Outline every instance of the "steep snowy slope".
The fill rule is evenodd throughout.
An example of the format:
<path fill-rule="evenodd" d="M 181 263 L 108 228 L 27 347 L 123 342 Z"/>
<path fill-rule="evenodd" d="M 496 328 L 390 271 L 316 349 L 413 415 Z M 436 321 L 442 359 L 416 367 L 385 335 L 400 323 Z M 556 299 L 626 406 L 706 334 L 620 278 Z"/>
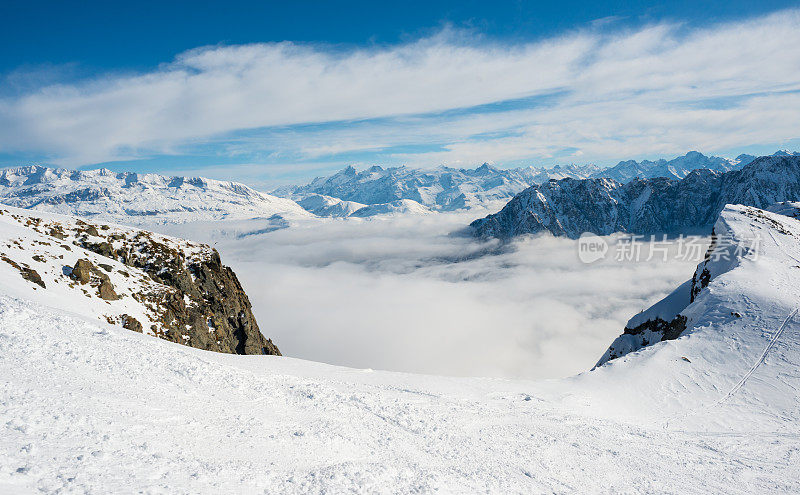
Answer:
<path fill-rule="evenodd" d="M 518 235 L 548 231 L 554 234 L 577 238 L 584 232 L 599 234 L 626 232 L 640 234 L 709 232 L 718 214 L 726 204 L 742 204 L 763 208 L 780 201 L 792 201 L 800 199 L 800 156 L 769 156 L 756 159 L 741 169 L 724 173 L 703 169 L 694 171 L 682 180 L 664 178 L 636 179 L 625 184 L 609 179 L 564 180 L 554 181 L 527 189 L 510 201 L 500 212 L 475 221 L 471 225 L 476 236 L 508 238 Z"/>
<path fill-rule="evenodd" d="M 128 329 L 198 348 L 222 352 L 245 354 L 279 354 L 277 347 L 260 333 L 248 299 L 233 271 L 221 265 L 218 252 L 208 246 L 132 228 L 90 223 L 75 218 L 8 207 L 0 205 L 0 292 L 26 298 L 47 306 L 76 313 L 88 318 L 118 324 Z"/>
<path fill-rule="evenodd" d="M 800 413 L 800 220 L 745 206 L 727 206 L 715 224 L 715 237 L 706 257 L 689 280 L 660 302 L 632 318 L 621 336 L 614 341 L 599 361 L 596 371 L 572 379 L 571 393 L 582 396 L 579 407 L 637 421 L 660 420 L 666 425 L 689 430 L 742 431 L 797 435 Z M 592 391 L 602 383 L 602 392 Z"/>
<path fill-rule="evenodd" d="M 4 170 L 0 174 L 0 202 L 7 205 L 134 225 L 141 225 L 206 220 L 235 219 L 281 215 L 289 218 L 310 216 L 304 209 L 289 199 L 281 198 L 258 192 L 242 184 L 200 178 L 168 177 L 155 174 L 115 173 L 106 169 L 87 171 L 79 171 L 30 166 Z"/>

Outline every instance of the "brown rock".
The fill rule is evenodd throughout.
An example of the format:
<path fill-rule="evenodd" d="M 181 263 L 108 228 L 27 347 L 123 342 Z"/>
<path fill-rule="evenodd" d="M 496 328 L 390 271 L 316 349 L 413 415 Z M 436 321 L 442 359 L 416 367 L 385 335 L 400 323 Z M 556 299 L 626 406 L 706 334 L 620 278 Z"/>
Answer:
<path fill-rule="evenodd" d="M 83 284 L 89 283 L 91 279 L 91 273 L 96 270 L 97 270 L 91 262 L 85 259 L 79 259 L 76 263 L 72 269 L 71 276 L 80 283 Z"/>
<path fill-rule="evenodd" d="M 105 300 L 116 300 L 120 298 L 115 292 L 112 283 L 107 279 L 103 279 L 100 284 L 98 289 L 100 297 Z"/>
<path fill-rule="evenodd" d="M 122 327 L 139 333 L 143 333 L 143 327 L 141 323 L 135 318 L 129 315 L 125 314 L 122 317 Z"/>
<path fill-rule="evenodd" d="M 3 255 L 1 259 L 15 268 L 20 272 L 22 278 L 35 284 L 43 288 L 46 288 L 45 284 L 38 273 L 34 270 L 30 268 L 26 265 L 22 266 L 9 258 Z"/>

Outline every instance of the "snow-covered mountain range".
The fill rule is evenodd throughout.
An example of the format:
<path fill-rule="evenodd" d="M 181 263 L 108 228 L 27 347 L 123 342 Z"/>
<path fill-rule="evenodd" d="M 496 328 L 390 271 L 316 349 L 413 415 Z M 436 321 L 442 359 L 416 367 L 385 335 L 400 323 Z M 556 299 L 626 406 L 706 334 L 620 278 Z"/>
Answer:
<path fill-rule="evenodd" d="M 293 201 L 259 192 L 243 184 L 202 178 L 169 177 L 156 174 L 116 173 L 106 169 L 80 171 L 31 166 L 2 170 L 0 174 L 0 203 L 17 207 L 97 219 L 103 221 L 139 225 L 207 220 L 238 219 L 278 215 L 286 217 L 310 217 L 309 213 Z"/>
<path fill-rule="evenodd" d="M 599 170 L 595 165 L 577 166 L 557 166 L 550 169 L 528 168 L 500 169 L 486 163 L 475 169 L 462 169 L 445 167 L 429 170 L 400 167 L 385 168 L 374 166 L 359 172 L 352 165 L 331 176 L 316 178 L 307 185 L 278 188 L 272 194 L 299 199 L 312 195 L 321 195 L 367 205 L 385 204 L 401 200 L 412 200 L 429 209 L 447 211 L 485 205 L 509 198 L 533 184 L 545 181 L 550 178 L 585 177 Z"/>
<path fill-rule="evenodd" d="M 708 156 L 696 151 L 691 151 L 684 155 L 670 160 L 660 159 L 654 161 L 644 160 L 638 162 L 634 160 L 621 161 L 617 165 L 597 172 L 585 178 L 610 178 L 622 183 L 638 178 L 646 178 L 665 177 L 679 179 L 686 177 L 691 171 L 699 169 L 706 169 L 724 172 L 740 168 L 754 160 L 756 156 L 743 154 L 734 159 L 730 159 L 713 156 Z"/>
<path fill-rule="evenodd" d="M 360 172 L 351 166 L 327 177 L 318 177 L 306 185 L 281 187 L 272 192 L 279 196 L 296 199 L 303 205 L 306 198 L 312 198 L 309 210 L 321 216 L 342 216 L 352 209 L 349 202 L 364 205 L 385 204 L 400 200 L 412 200 L 429 209 L 437 211 L 448 211 L 479 206 L 490 207 L 507 200 L 531 186 L 562 179 L 608 178 L 624 183 L 637 178 L 665 177 L 682 179 L 695 169 L 707 169 L 722 172 L 741 168 L 756 157 L 744 154 L 732 159 L 704 155 L 694 150 L 685 155 L 669 160 L 622 161 L 613 167 L 605 168 L 590 164 L 557 166 L 548 169 L 532 167 L 501 169 L 485 164 L 475 169 L 440 167 L 429 171 L 405 167 L 382 168 L 376 165 Z M 329 205 L 321 209 L 319 196 L 323 196 Z M 779 151 L 776 155 L 789 155 L 789 152 Z"/>
<path fill-rule="evenodd" d="M 644 234 L 671 233 L 708 233 L 719 213 L 726 204 L 741 204 L 763 208 L 780 201 L 794 201 L 800 198 L 800 156 L 787 154 L 762 157 L 753 160 L 741 169 L 722 172 L 706 169 L 695 170 L 681 180 L 667 178 L 635 179 L 625 184 L 608 178 L 551 181 L 528 189 L 517 195 L 499 212 L 475 221 L 471 225 L 474 234 L 483 237 L 509 238 L 518 235 L 548 231 L 555 235 L 578 238 L 584 231 L 602 235 L 617 232 Z"/>
<path fill-rule="evenodd" d="M 178 177 L 127 172 L 117 173 L 106 169 L 80 171 L 31 166 L 13 168 L 0 171 L 0 203 L 11 206 L 85 217 L 104 221 L 143 226 L 200 221 L 234 220 L 275 217 L 276 228 L 294 219 L 321 217 L 347 217 L 364 218 L 383 215 L 414 214 L 475 208 L 499 208 L 510 199 L 530 186 L 567 178 L 577 179 L 607 177 L 623 183 L 635 178 L 668 177 L 682 179 L 698 167 L 721 172 L 739 168 L 755 157 L 742 155 L 732 160 L 691 152 L 671 160 L 625 161 L 606 169 L 591 164 L 558 166 L 547 169 L 534 167 L 501 169 L 485 164 L 475 169 L 439 168 L 430 171 L 405 167 L 383 168 L 375 166 L 361 172 L 349 167 L 331 176 L 317 178 L 307 185 L 282 187 L 270 194 L 260 192 L 240 183 L 201 178 Z M 792 156 L 790 152 L 779 152 L 775 155 Z"/>
<path fill-rule="evenodd" d="M 42 295 L 50 291 L 68 292 L 69 275 L 48 272 L 42 265 L 69 264 L 94 252 L 55 249 L 60 237 L 33 230 L 22 210 L 2 214 L 6 242 L 23 244 L 13 252 L 21 269 L 0 261 L 0 373 L 5 381 L 0 393 L 0 485 L 2 493 L 57 492 L 247 492 L 270 493 L 412 492 L 527 493 L 533 492 L 794 493 L 800 491 L 797 439 L 800 434 L 800 269 L 800 221 L 747 207 L 730 207 L 723 212 L 716 229 L 735 240 L 758 234 L 763 240 L 753 251 L 732 253 L 733 258 L 716 260 L 714 247 L 695 282 L 678 289 L 678 300 L 668 299 L 633 319 L 626 336 L 612 345 L 615 358 L 592 370 L 570 378 L 544 381 L 441 377 L 344 368 L 288 358 L 211 353 L 132 332 L 117 321 L 83 317 L 77 298 L 67 309 Z M 683 315 L 685 328 L 675 340 L 641 323 L 656 317 L 669 321 Z M 68 243 L 83 225 L 63 220 Z M 37 270 L 48 289 L 33 283 L 27 270 Z M 40 229 L 55 228 L 49 216 L 38 223 Z M 23 253 L 35 247 L 45 263 Z M 127 268 L 110 261 L 112 273 Z M 40 288 L 22 291 L 23 283 Z M 128 290 L 119 277 L 119 292 Z M 97 311 L 112 308 L 101 302 Z"/>

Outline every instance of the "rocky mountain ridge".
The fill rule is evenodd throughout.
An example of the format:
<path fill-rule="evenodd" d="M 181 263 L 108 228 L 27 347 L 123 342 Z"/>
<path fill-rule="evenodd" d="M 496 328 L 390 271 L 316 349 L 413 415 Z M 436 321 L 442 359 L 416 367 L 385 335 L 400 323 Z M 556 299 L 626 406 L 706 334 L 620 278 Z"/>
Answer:
<path fill-rule="evenodd" d="M 695 170 L 680 180 L 666 178 L 636 179 L 624 184 L 612 179 L 565 179 L 531 187 L 514 197 L 500 212 L 472 222 L 471 227 L 473 234 L 480 237 L 496 237 L 506 239 L 519 235 L 536 233 L 546 231 L 555 235 L 576 238 L 585 232 L 603 235 L 619 232 L 639 234 L 682 233 L 708 233 L 725 204 L 741 204 L 764 209 L 776 202 L 797 200 L 800 196 L 800 155 L 772 156 L 756 158 L 741 169 L 722 172 L 705 169 Z"/>
<path fill-rule="evenodd" d="M 733 159 L 705 155 L 696 151 L 691 151 L 686 154 L 669 160 L 620 161 L 617 165 L 606 168 L 591 164 L 581 165 L 557 165 L 551 168 L 526 167 L 501 169 L 486 163 L 475 169 L 444 167 L 428 170 L 400 167 L 383 168 L 377 165 L 358 172 L 352 165 L 328 177 L 318 177 L 306 185 L 280 187 L 272 194 L 297 200 L 303 205 L 307 198 L 311 198 L 309 210 L 321 216 L 344 216 L 352 203 L 367 205 L 384 204 L 402 200 L 412 200 L 433 211 L 451 211 L 479 206 L 486 207 L 507 200 L 531 186 L 562 179 L 608 178 L 623 183 L 639 178 L 664 177 L 683 180 L 693 170 L 706 169 L 722 172 L 739 169 L 753 160 L 755 156 L 743 154 Z M 789 156 L 797 154 L 779 150 L 774 156 Z M 330 204 L 327 208 L 321 208 L 321 195 Z M 331 208 L 337 202 L 342 203 Z"/>
<path fill-rule="evenodd" d="M 660 342 L 677 339 L 707 325 L 709 320 L 718 325 L 745 325 L 752 319 L 759 327 L 758 314 L 768 312 L 770 305 L 754 305 L 755 296 L 746 294 L 751 291 L 762 296 L 755 287 L 763 280 L 772 286 L 768 295 L 772 306 L 785 299 L 789 304 L 788 316 L 783 324 L 795 328 L 799 325 L 792 320 L 797 311 L 796 300 L 792 300 L 792 294 L 800 284 L 800 277 L 797 273 L 800 250 L 800 223 L 797 219 L 798 205 L 781 204 L 769 209 L 782 211 L 778 213 L 741 205 L 727 205 L 716 221 L 711 243 L 704 259 L 697 267 L 692 277 L 659 302 L 630 319 L 625 326 L 623 334 L 614 341 L 598 362 L 598 366 Z M 768 328 L 774 332 L 783 332 L 783 328 Z"/>
<path fill-rule="evenodd" d="M 221 264 L 218 252 L 209 246 L 133 228 L 102 224 L 64 216 L 30 211 L 0 205 L 0 245 L 2 252 L 0 267 L 0 284 L 7 292 L 87 317 L 197 348 L 225 353 L 281 355 L 278 348 L 261 333 L 252 312 L 249 300 L 233 270 Z"/>

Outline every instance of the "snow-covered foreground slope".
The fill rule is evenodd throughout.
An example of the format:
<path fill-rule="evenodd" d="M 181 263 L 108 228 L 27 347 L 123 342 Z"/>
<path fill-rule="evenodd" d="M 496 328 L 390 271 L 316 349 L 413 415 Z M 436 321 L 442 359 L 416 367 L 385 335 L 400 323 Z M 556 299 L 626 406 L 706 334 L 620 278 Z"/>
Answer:
<path fill-rule="evenodd" d="M 155 174 L 116 173 L 106 169 L 79 171 L 29 166 L 5 170 L 0 173 L 0 203 L 8 205 L 131 225 L 146 225 L 204 220 L 237 219 L 278 215 L 289 218 L 310 216 L 308 212 L 291 200 L 258 192 L 242 184 L 202 178 L 168 177 Z"/>
<path fill-rule="evenodd" d="M 800 491 L 800 362 L 797 308 L 800 266 L 799 221 L 736 207 L 722 216 L 731 233 L 763 233 L 757 257 L 741 258 L 728 272 L 717 272 L 695 301 L 692 330 L 681 338 L 656 344 L 569 379 L 534 382 L 517 380 L 450 378 L 343 368 L 286 358 L 222 355 L 173 344 L 0 294 L 0 438 L 0 491 L 131 492 L 385 492 L 557 492 L 778 493 Z"/>
<path fill-rule="evenodd" d="M 111 326 L 96 324 L 5 296 L 0 296 L 0 372 L 4 378 L 0 394 L 0 492 L 40 490 L 48 492 L 131 493 L 235 492 L 239 493 L 444 492 L 491 492 L 498 493 L 643 491 L 748 493 L 770 491 L 786 492 L 800 490 L 797 427 L 790 424 L 784 434 L 749 434 L 747 424 L 737 432 L 694 433 L 655 425 L 657 418 L 642 418 L 642 424 L 631 424 L 570 412 L 567 400 L 551 400 L 538 383 L 480 379 L 453 379 L 332 367 L 288 358 L 231 356 L 200 351 L 151 339 Z M 556 383 L 558 389 L 580 403 L 569 382 Z"/>

